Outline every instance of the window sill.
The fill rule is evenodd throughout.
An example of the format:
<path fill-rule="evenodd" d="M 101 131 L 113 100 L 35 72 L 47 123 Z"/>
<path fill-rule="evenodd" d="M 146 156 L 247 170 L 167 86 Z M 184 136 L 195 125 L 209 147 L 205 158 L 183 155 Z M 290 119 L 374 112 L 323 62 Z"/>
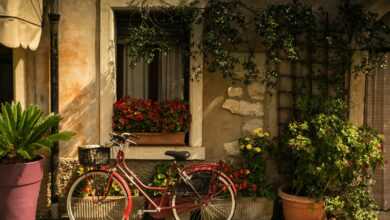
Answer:
<path fill-rule="evenodd" d="M 139 160 L 172 160 L 172 157 L 164 155 L 167 150 L 181 151 L 186 151 L 190 152 L 191 156 L 188 160 L 205 160 L 205 147 L 177 146 L 131 146 L 133 147 L 128 147 L 124 149 L 125 157 L 126 159 Z M 113 148 L 113 151 L 111 155 L 111 159 L 115 159 L 117 148 Z"/>

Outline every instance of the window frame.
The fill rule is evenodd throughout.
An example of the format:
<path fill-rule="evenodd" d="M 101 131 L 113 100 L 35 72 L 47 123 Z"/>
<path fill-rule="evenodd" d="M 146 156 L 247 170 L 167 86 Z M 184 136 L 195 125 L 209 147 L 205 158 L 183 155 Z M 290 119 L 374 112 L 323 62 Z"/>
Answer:
<path fill-rule="evenodd" d="M 116 51 L 115 24 L 114 10 L 128 9 L 129 5 L 128 0 L 100 0 L 100 14 L 98 15 L 100 48 L 98 59 L 100 64 L 98 73 L 100 74 L 98 78 L 99 102 L 99 108 L 100 124 L 99 129 L 100 143 L 103 144 L 109 142 L 109 135 L 112 130 L 112 125 L 113 105 L 116 100 Z M 200 42 L 202 33 L 203 24 L 194 24 L 191 35 L 190 45 L 195 45 L 190 48 L 191 55 L 189 62 L 189 74 L 190 78 L 189 87 L 189 97 L 190 109 L 192 116 L 192 121 L 190 129 L 189 146 L 179 147 L 170 146 L 164 147 L 151 147 L 147 146 L 141 147 L 134 147 L 126 149 L 125 156 L 130 159 L 171 159 L 163 154 L 167 150 L 189 150 L 192 155 L 190 159 L 197 160 L 201 160 L 205 159 L 205 150 L 203 146 L 203 80 L 202 76 L 203 66 L 203 57 L 196 45 Z M 163 3 L 153 3 L 153 6 L 164 6 Z M 180 4 L 179 0 L 171 4 Z"/>

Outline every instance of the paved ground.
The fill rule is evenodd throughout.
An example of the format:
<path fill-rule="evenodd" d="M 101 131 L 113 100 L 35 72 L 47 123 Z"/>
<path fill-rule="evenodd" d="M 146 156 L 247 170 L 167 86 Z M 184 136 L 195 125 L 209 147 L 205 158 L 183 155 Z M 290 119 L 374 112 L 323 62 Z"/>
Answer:
<path fill-rule="evenodd" d="M 381 212 L 380 214 L 380 218 L 378 219 L 383 220 L 390 220 L 390 211 L 386 211 L 388 212 Z"/>
<path fill-rule="evenodd" d="M 390 220 L 390 211 L 386 211 L 388 212 L 382 212 L 380 213 L 379 220 Z M 53 219 L 36 219 L 39 220 L 55 220 Z M 60 220 L 68 220 L 67 218 L 63 218 Z"/>

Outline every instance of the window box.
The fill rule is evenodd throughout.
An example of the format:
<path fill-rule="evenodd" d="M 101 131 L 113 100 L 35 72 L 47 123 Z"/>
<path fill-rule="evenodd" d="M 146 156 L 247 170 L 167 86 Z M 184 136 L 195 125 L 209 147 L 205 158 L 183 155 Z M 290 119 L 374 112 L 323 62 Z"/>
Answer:
<path fill-rule="evenodd" d="M 135 133 L 135 135 L 139 138 L 135 140 L 136 144 L 142 146 L 146 145 L 153 146 L 158 145 L 167 146 L 165 145 L 174 146 L 181 146 L 185 145 L 185 133 L 183 132 L 177 132 L 173 133 Z"/>

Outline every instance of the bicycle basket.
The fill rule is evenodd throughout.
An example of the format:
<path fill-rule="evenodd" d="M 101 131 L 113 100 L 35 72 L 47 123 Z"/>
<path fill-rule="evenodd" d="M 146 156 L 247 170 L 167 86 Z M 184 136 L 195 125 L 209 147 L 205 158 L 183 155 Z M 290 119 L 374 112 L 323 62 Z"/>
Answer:
<path fill-rule="evenodd" d="M 111 148 L 98 145 L 83 145 L 78 148 L 79 163 L 84 166 L 92 166 L 108 164 L 110 160 L 110 149 Z"/>

